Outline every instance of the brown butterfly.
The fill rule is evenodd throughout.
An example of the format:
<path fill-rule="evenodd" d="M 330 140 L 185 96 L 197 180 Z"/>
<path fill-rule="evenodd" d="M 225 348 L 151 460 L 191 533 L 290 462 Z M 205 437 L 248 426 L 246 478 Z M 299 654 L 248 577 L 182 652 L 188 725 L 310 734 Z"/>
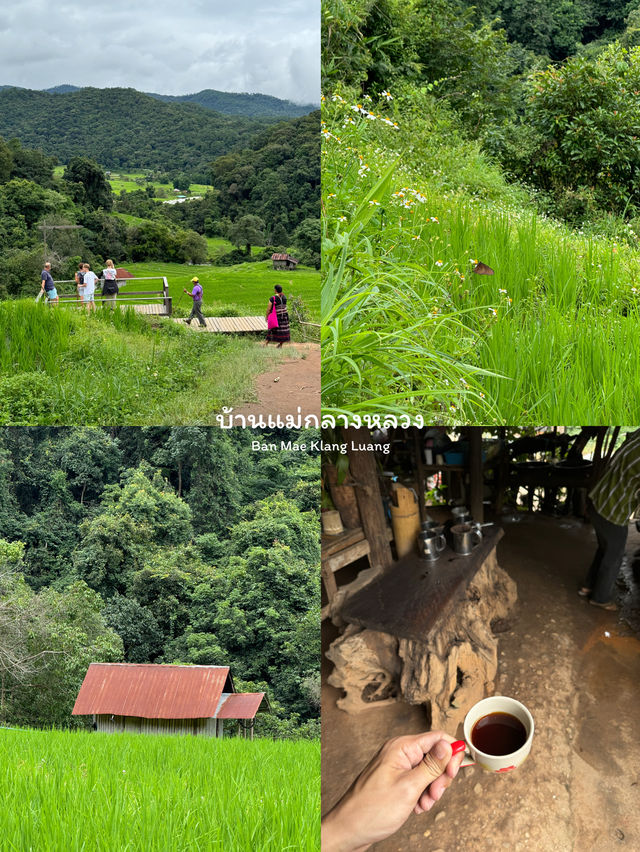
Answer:
<path fill-rule="evenodd" d="M 495 275 L 494 270 L 489 266 L 479 261 L 473 268 L 473 272 L 480 275 Z"/>

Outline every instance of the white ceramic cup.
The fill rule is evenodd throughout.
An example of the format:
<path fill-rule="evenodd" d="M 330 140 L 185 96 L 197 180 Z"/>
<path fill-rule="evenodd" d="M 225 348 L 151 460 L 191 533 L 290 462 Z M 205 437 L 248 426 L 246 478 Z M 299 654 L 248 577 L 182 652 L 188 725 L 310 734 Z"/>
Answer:
<path fill-rule="evenodd" d="M 521 703 L 513 698 L 501 696 L 494 696 L 484 699 L 473 706 L 468 712 L 464 721 L 464 737 L 467 744 L 467 749 L 476 764 L 487 771 L 498 772 L 505 772 L 516 768 L 522 764 L 530 752 L 534 730 L 534 720 L 528 709 Z M 473 745 L 471 737 L 473 728 L 477 721 L 490 713 L 507 713 L 515 717 L 524 725 L 527 736 L 524 744 L 515 752 L 505 755 L 492 755 L 484 753 Z"/>

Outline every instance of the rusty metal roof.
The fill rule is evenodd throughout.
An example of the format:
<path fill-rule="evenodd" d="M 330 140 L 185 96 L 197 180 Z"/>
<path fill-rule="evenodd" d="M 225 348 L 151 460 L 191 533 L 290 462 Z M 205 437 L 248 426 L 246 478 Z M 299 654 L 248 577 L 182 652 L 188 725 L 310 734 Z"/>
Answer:
<path fill-rule="evenodd" d="M 220 666 L 191 666 L 144 664 L 119 664 L 91 663 L 72 711 L 72 715 L 109 714 L 158 719 L 185 719 L 214 717 L 224 689 L 234 690 L 228 667 Z"/>
<path fill-rule="evenodd" d="M 215 716 L 220 719 L 253 719 L 255 716 L 264 697 L 264 693 L 233 693 L 223 697 L 222 703 Z"/>
<path fill-rule="evenodd" d="M 118 280 L 125 279 L 133 278 L 136 277 L 125 268 L 121 267 L 116 267 L 116 277 Z"/>
<path fill-rule="evenodd" d="M 271 257 L 272 260 L 287 260 L 297 264 L 299 261 L 294 258 L 290 255 L 286 253 L 274 253 Z"/>

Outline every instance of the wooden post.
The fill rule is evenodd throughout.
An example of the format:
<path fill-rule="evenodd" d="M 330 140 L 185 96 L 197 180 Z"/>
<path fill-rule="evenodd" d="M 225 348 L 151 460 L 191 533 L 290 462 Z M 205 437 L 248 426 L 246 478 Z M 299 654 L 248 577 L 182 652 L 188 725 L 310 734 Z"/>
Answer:
<path fill-rule="evenodd" d="M 416 466 L 418 493 L 418 498 L 420 517 L 421 522 L 426 521 L 427 515 L 425 497 L 426 484 L 423 460 L 423 445 L 421 440 L 422 434 L 420 429 L 413 427 L 414 447 Z"/>
<path fill-rule="evenodd" d="M 468 428 L 469 442 L 470 508 L 471 514 L 475 522 L 484 523 L 483 502 L 483 492 L 484 488 L 483 473 L 482 450 L 482 427 L 478 426 Z"/>
<path fill-rule="evenodd" d="M 376 461 L 373 452 L 352 450 L 352 445 L 371 443 L 372 439 L 368 429 L 350 427 L 342 430 L 350 462 L 350 471 L 353 478 L 363 530 L 370 547 L 369 560 L 372 567 L 385 569 L 392 561 L 392 555 L 386 532 L 386 521 L 380 489 Z"/>

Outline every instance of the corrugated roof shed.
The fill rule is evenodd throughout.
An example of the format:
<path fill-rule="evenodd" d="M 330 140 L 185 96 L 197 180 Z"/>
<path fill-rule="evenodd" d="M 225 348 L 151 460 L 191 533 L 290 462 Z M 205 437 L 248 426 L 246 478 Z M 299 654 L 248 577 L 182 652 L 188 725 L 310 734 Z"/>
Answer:
<path fill-rule="evenodd" d="M 216 718 L 223 719 L 253 719 L 257 712 L 264 697 L 264 693 L 233 693 L 223 697 L 223 701 L 220 708 L 216 714 Z"/>
<path fill-rule="evenodd" d="M 214 717 L 224 690 L 231 691 L 233 686 L 229 673 L 229 667 L 161 665 L 153 664 L 114 664 L 92 663 L 89 667 L 72 711 L 73 715 L 107 714 L 157 719 L 185 719 Z"/>
<path fill-rule="evenodd" d="M 290 255 L 286 253 L 274 253 L 271 257 L 272 260 L 289 261 L 297 264 L 299 261 L 294 258 Z"/>

